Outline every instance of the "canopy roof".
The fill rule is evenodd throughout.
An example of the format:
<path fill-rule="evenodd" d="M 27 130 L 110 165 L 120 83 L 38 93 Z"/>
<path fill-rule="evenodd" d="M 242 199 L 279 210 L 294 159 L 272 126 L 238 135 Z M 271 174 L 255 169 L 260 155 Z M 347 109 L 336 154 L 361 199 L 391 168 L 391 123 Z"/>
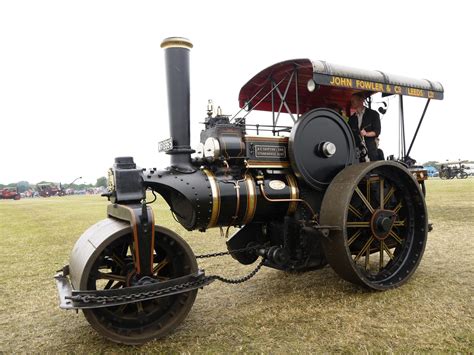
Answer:
<path fill-rule="evenodd" d="M 386 73 L 379 71 L 366 70 L 331 64 L 324 61 L 312 61 L 308 59 L 296 59 L 277 63 L 265 69 L 256 75 L 242 87 L 239 96 L 239 104 L 241 108 L 247 104 L 256 110 L 302 113 L 314 108 L 337 106 L 344 109 L 348 108 L 351 95 L 356 92 L 362 92 L 368 96 L 378 92 L 385 96 L 392 95 L 403 95 L 433 99 L 443 99 L 443 87 L 439 82 L 435 82 L 425 79 L 415 79 Z M 311 93 L 308 89 L 308 83 L 312 79 L 316 87 Z"/>

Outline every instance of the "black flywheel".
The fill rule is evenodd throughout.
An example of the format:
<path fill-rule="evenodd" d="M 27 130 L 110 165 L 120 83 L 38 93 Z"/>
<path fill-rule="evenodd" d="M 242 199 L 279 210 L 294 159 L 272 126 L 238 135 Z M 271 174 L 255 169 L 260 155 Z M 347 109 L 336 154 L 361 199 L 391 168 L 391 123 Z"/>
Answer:
<path fill-rule="evenodd" d="M 399 163 L 383 161 L 353 165 L 346 168 L 337 175 L 326 191 L 321 208 L 320 224 L 339 227 L 331 232 L 329 238 L 323 238 L 323 246 L 326 257 L 330 265 L 344 280 L 373 289 L 380 290 L 397 287 L 409 279 L 418 266 L 423 254 L 427 239 L 427 210 L 422 192 L 410 172 Z"/>
<path fill-rule="evenodd" d="M 318 190 L 322 190 L 326 189 L 335 176 L 345 167 L 354 163 L 355 159 L 355 145 L 353 136 L 348 125 L 341 116 L 331 109 L 319 108 L 308 112 L 298 119 L 291 131 L 291 135 L 289 139 L 289 154 L 291 165 L 297 177 L 313 188 Z"/>

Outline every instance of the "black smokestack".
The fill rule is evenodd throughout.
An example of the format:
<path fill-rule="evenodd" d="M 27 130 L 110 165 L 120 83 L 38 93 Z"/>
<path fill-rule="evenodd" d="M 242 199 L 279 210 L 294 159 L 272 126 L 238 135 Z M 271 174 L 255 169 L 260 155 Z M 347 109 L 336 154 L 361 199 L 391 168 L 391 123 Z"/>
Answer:
<path fill-rule="evenodd" d="M 196 170 L 191 165 L 191 159 L 190 154 L 194 152 L 190 146 L 190 91 L 189 68 L 189 54 L 190 50 L 193 46 L 191 42 L 187 39 L 179 37 L 171 37 L 163 40 L 161 46 L 165 51 L 165 59 L 168 94 L 168 100 L 170 135 L 173 141 L 173 148 L 167 152 L 171 157 L 171 166 L 180 171 L 188 172 Z"/>

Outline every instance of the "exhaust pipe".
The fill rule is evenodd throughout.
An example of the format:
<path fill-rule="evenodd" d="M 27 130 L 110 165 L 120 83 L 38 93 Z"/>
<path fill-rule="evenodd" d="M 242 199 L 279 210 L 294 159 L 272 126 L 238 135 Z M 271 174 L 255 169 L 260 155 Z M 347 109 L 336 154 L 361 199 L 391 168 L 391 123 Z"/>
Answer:
<path fill-rule="evenodd" d="M 167 81 L 168 97 L 169 123 L 171 138 L 173 142 L 173 148 L 167 152 L 171 157 L 171 167 L 175 170 L 186 173 L 196 171 L 191 164 L 191 154 L 195 152 L 190 148 L 190 90 L 189 67 L 189 53 L 193 45 L 188 39 L 179 37 L 171 37 L 163 40 L 161 46 L 165 51 L 165 60 Z"/>

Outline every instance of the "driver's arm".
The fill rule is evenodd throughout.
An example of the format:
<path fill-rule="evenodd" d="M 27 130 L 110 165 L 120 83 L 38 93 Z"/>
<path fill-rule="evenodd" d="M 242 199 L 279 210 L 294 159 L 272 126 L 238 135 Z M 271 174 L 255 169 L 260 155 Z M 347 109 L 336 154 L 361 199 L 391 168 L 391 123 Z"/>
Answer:
<path fill-rule="evenodd" d="M 374 130 L 370 131 L 362 130 L 361 133 L 363 136 L 368 137 L 378 137 L 380 134 L 381 130 L 381 126 L 379 114 L 377 112 L 373 111 L 372 120 L 372 129 Z"/>

